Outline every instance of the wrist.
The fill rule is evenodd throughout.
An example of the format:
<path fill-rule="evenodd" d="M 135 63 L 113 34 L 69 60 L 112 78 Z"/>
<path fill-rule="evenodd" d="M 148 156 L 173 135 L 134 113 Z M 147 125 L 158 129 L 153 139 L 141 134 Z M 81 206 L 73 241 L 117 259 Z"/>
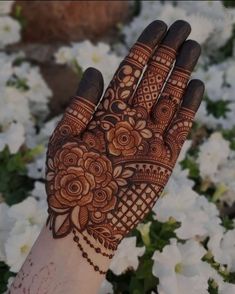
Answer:
<path fill-rule="evenodd" d="M 82 256 L 89 264 L 93 269 L 96 272 L 102 275 L 105 275 L 109 267 L 111 261 L 114 255 L 114 251 L 106 248 L 96 239 L 89 235 L 87 231 L 85 229 L 82 233 L 74 229 L 72 231 L 73 239 L 82 255 Z"/>

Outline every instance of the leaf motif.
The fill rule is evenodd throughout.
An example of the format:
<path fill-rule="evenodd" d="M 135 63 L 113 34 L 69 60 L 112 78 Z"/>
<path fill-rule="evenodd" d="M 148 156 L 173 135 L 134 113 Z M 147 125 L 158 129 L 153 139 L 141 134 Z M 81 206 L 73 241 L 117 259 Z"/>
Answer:
<path fill-rule="evenodd" d="M 124 170 L 124 171 L 121 176 L 124 178 L 128 178 L 132 176 L 134 172 L 133 170 L 128 169 Z"/>
<path fill-rule="evenodd" d="M 113 173 L 114 178 L 116 178 L 121 175 L 122 170 L 122 166 L 120 165 L 116 167 L 115 166 Z"/>
<path fill-rule="evenodd" d="M 48 172 L 46 176 L 46 180 L 49 181 L 51 181 L 54 177 L 55 173 L 54 175 L 54 172 Z"/>
<path fill-rule="evenodd" d="M 49 168 L 54 169 L 54 164 L 52 159 L 50 158 L 48 158 L 48 162 L 47 163 Z"/>
<path fill-rule="evenodd" d="M 116 181 L 119 186 L 123 186 L 127 185 L 127 181 L 126 180 L 122 178 L 118 178 L 117 180 L 116 178 Z"/>
<path fill-rule="evenodd" d="M 97 111 L 96 114 L 98 116 L 100 116 L 104 114 L 106 112 L 102 111 Z"/>
<path fill-rule="evenodd" d="M 135 128 L 138 130 L 140 130 L 144 129 L 146 125 L 146 121 L 142 120 L 139 120 L 136 124 Z"/>
<path fill-rule="evenodd" d="M 121 93 L 120 97 L 123 99 L 126 99 L 129 95 L 130 94 L 130 90 L 125 90 Z"/>
<path fill-rule="evenodd" d="M 139 133 L 143 136 L 141 137 L 147 138 L 151 138 L 152 137 L 152 133 L 149 129 L 145 129 L 143 130 Z"/>
<path fill-rule="evenodd" d="M 127 106 L 126 103 L 125 103 L 121 101 L 119 102 L 118 103 L 118 107 L 121 111 L 122 110 L 126 109 Z"/>
<path fill-rule="evenodd" d="M 89 125 L 89 129 L 94 129 L 95 128 L 97 124 L 96 125 L 96 121 L 91 121 Z"/>
<path fill-rule="evenodd" d="M 59 215 L 54 217 L 53 222 L 53 226 L 52 224 L 53 230 L 53 234 L 55 237 L 59 237 L 66 236 L 71 230 L 71 224 L 69 216 L 69 214 L 62 214 L 64 215 Z"/>
<path fill-rule="evenodd" d="M 85 206 L 79 207 L 81 206 L 76 206 L 73 210 L 71 216 L 72 221 L 74 225 L 79 229 L 77 230 L 83 230 L 87 224 L 88 222 L 88 210 Z"/>
<path fill-rule="evenodd" d="M 129 117 L 129 121 L 132 126 L 136 125 L 135 124 L 135 122 L 133 118 L 131 117 Z"/>
<path fill-rule="evenodd" d="M 109 104 L 109 99 L 105 99 L 103 103 L 104 110 L 105 108 L 107 111 Z"/>

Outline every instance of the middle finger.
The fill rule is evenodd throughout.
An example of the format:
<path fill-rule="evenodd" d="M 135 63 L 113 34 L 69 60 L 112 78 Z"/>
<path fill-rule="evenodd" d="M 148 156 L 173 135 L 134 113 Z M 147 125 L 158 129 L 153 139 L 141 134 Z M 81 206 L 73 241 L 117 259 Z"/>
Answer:
<path fill-rule="evenodd" d="M 177 52 L 180 47 L 186 39 L 192 30 L 190 26 L 186 21 L 178 20 L 170 27 L 166 35 L 161 44 L 157 49 L 151 58 L 150 62 L 148 64 L 147 68 L 139 85 L 133 99 L 132 104 L 134 107 L 140 105 L 144 107 L 149 113 L 156 101 L 162 89 L 167 77 L 171 70 L 173 64 L 175 60 Z"/>

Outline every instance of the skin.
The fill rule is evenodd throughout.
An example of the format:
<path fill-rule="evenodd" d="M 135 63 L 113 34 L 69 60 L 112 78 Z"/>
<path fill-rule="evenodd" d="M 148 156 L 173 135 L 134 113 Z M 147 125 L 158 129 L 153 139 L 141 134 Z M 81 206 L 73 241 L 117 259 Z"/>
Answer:
<path fill-rule="evenodd" d="M 69 233 L 67 227 L 57 230 L 53 225 L 53 217 L 50 216 L 48 226 L 45 226 L 32 249 L 21 270 L 18 274 L 10 290 L 10 293 L 73 293 L 88 294 L 97 293 L 104 277 L 89 264 L 78 244 L 74 241 L 75 235 L 71 234 L 72 225 L 70 222 Z M 179 72 L 188 77 L 196 64 L 200 54 L 200 47 L 198 43 L 192 40 L 186 40 L 190 32 L 190 25 L 183 21 L 177 21 L 167 31 L 167 27 L 162 21 L 153 21 L 143 32 L 137 41 L 151 49 L 151 56 L 148 62 L 148 67 L 139 86 L 146 79 L 151 68 L 151 62 L 159 53 L 159 43 L 176 55 L 175 60 L 175 67 L 171 73 L 170 78 L 174 79 Z M 166 82 L 165 87 L 159 96 L 150 107 L 146 103 L 146 108 L 153 127 L 156 125 L 160 138 L 164 138 L 166 143 L 171 144 L 175 140 L 174 127 L 184 117 L 185 111 L 193 117 L 199 106 L 204 92 L 204 84 L 199 80 L 191 80 L 176 103 L 171 104 L 173 108 L 169 115 L 162 121 L 159 117 L 159 113 L 163 115 L 168 106 L 165 106 L 166 99 L 170 99 L 168 94 L 171 89 L 171 83 Z M 103 91 L 103 79 L 101 73 L 95 69 L 89 68 L 85 72 L 78 88 L 75 99 L 77 99 L 76 103 L 79 103 L 79 97 L 94 104 L 98 104 Z M 108 270 L 111 259 L 98 253 L 83 242 L 83 249 L 95 265 L 104 271 Z M 137 108 L 142 104 L 140 97 L 132 92 L 129 92 L 124 98 L 133 109 Z M 64 141 L 58 135 L 59 128 L 67 121 L 66 112 L 64 117 L 55 131 L 55 145 L 59 148 L 63 148 Z M 103 252 L 110 253 L 110 251 L 97 240 L 91 239 L 93 243 L 94 248 L 100 248 Z M 76 225 L 81 229 L 76 231 L 77 237 L 82 239 L 84 228 L 80 228 L 84 223 L 84 219 Z M 84 132 L 84 129 L 75 129 L 73 131 L 76 136 Z M 128 233 L 129 229 L 123 232 L 122 238 Z M 53 200 L 53 196 L 48 193 L 49 199 Z M 121 66 L 125 65 L 126 60 L 122 62 Z M 50 229 L 54 232 L 52 237 Z M 53 207 L 52 209 L 49 213 L 53 213 Z M 178 146 L 179 151 L 182 145 Z"/>

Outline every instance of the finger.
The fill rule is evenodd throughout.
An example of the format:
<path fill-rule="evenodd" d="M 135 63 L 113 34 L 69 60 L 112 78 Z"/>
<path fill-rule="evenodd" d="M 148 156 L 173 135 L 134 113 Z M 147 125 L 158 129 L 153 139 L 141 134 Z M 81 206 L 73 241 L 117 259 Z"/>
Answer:
<path fill-rule="evenodd" d="M 183 95 L 187 86 L 191 73 L 197 62 L 201 52 L 201 46 L 195 41 L 189 40 L 184 42 L 182 46 L 174 67 L 166 84 L 158 100 L 153 107 L 152 112 L 153 121 L 156 127 L 156 132 L 163 134 L 167 128 L 174 116 L 182 100 Z"/>
<path fill-rule="evenodd" d="M 95 108 L 102 94 L 103 90 L 103 78 L 101 73 L 97 70 L 93 68 L 88 68 L 84 73 L 75 96 L 71 100 L 61 120 L 55 130 L 57 136 L 62 137 L 61 140 L 64 137 L 79 135 L 86 127 L 88 123 L 94 114 Z"/>
<path fill-rule="evenodd" d="M 164 140 L 167 145 L 169 149 L 169 154 L 171 162 L 176 162 L 182 146 L 186 139 L 191 128 L 194 117 L 201 103 L 204 92 L 205 87 L 203 82 L 199 80 L 191 80 L 187 88 L 181 105 L 175 117 L 165 135 Z"/>
<path fill-rule="evenodd" d="M 146 108 L 147 111 L 149 112 L 156 101 L 161 91 L 163 86 L 175 60 L 177 52 L 179 48 L 183 43 L 186 39 L 190 33 L 191 29 L 190 25 L 186 21 L 179 20 L 174 23 L 169 29 L 166 35 L 161 44 L 151 58 L 143 77 L 139 85 L 133 100 L 133 105 L 136 106 L 140 105 Z"/>
<path fill-rule="evenodd" d="M 125 101 L 129 101 L 130 97 L 132 96 L 144 68 L 157 45 L 158 45 L 164 36 L 167 30 L 167 26 L 164 22 L 156 20 L 146 27 L 136 42 L 120 65 L 113 78 L 110 84 L 105 93 L 105 97 L 111 100 L 114 99 L 121 99 Z"/>

